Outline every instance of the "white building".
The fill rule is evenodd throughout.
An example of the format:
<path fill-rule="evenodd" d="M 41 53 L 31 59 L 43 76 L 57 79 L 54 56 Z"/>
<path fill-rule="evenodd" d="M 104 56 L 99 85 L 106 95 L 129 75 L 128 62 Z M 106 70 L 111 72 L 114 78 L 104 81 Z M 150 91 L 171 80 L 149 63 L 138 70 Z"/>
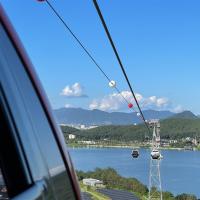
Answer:
<path fill-rule="evenodd" d="M 61 124 L 63 123 L 59 124 L 59 126 L 68 126 L 68 124 Z"/>
<path fill-rule="evenodd" d="M 86 126 L 84 125 L 80 125 L 80 129 L 86 129 Z"/>
<path fill-rule="evenodd" d="M 186 137 L 185 140 L 187 141 L 191 141 L 191 138 L 190 137 Z"/>
<path fill-rule="evenodd" d="M 96 179 L 90 178 L 87 178 L 83 179 L 83 184 L 86 185 L 96 187 L 103 187 L 104 185 L 103 186 L 103 181 L 98 180 Z"/>
<path fill-rule="evenodd" d="M 69 136 L 69 139 L 75 139 L 76 137 L 77 136 L 73 134 L 69 134 L 68 138 Z"/>
<path fill-rule="evenodd" d="M 92 129 L 98 127 L 98 126 L 93 125 L 89 126 L 83 125 L 81 125 L 77 128 L 80 129 L 85 130 Z"/>
<path fill-rule="evenodd" d="M 78 141 L 79 144 L 94 145 L 97 143 L 94 141 Z"/>

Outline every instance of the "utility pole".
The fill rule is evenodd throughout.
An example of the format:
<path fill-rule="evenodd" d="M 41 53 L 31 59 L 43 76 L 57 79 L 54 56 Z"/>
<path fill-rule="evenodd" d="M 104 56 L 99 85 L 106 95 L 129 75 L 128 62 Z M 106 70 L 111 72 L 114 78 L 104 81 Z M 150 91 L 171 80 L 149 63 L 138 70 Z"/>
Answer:
<path fill-rule="evenodd" d="M 149 123 L 150 125 L 153 129 L 152 143 L 151 152 L 150 164 L 149 183 L 149 193 L 148 200 L 162 200 L 162 189 L 160 173 L 160 163 L 162 156 L 159 150 L 160 144 L 160 125 L 159 120 L 151 120 Z"/>

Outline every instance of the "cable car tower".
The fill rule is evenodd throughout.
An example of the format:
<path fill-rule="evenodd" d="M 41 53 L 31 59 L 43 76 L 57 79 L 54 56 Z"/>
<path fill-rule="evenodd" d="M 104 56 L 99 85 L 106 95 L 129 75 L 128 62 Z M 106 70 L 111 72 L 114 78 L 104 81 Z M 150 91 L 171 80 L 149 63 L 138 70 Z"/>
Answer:
<path fill-rule="evenodd" d="M 152 146 L 151 151 L 150 165 L 149 182 L 149 193 L 148 200 L 162 200 L 162 190 L 160 172 L 160 161 L 162 157 L 162 156 L 159 150 L 160 144 L 160 124 L 159 120 L 152 120 L 148 123 L 151 125 L 149 126 L 153 128 Z"/>

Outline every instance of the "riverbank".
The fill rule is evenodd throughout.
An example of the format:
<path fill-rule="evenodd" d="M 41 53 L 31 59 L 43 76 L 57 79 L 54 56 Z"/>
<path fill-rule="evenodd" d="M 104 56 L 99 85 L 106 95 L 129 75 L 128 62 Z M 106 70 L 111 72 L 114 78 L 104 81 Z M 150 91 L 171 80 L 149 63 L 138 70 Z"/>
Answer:
<path fill-rule="evenodd" d="M 93 144 L 87 145 L 89 144 L 85 145 L 87 144 L 68 143 L 67 146 L 71 148 L 121 148 L 134 149 L 138 149 L 142 148 L 149 149 L 152 147 L 148 146 L 144 146 L 140 145 L 142 146 L 134 145 L 121 145 L 117 144 L 115 145 L 99 144 Z M 171 150 L 186 151 L 184 148 L 172 147 L 160 147 L 161 150 Z M 200 149 L 196 148 L 194 148 L 193 151 L 199 151 Z"/>
<path fill-rule="evenodd" d="M 138 180 L 136 178 L 124 177 L 118 174 L 116 170 L 112 168 L 107 168 L 103 169 L 97 168 L 96 170 L 92 171 L 82 172 L 84 171 L 77 171 L 77 174 L 82 191 L 87 192 L 93 197 L 97 200 L 109 200 L 114 198 L 111 198 L 117 194 L 113 194 L 116 193 L 121 196 L 123 195 L 124 199 L 137 199 L 144 200 L 148 198 L 149 193 L 149 191 L 152 197 L 158 197 L 161 195 L 161 191 L 154 189 L 151 191 L 148 190 L 147 186 L 143 184 Z M 194 195 L 182 193 L 182 194 L 175 195 L 168 191 L 162 191 L 162 195 L 164 200 L 197 200 L 197 197 Z M 83 184 L 83 180 L 86 178 L 93 178 L 99 180 L 100 180 L 104 183 L 103 187 L 98 187 L 94 186 L 86 185 Z"/>

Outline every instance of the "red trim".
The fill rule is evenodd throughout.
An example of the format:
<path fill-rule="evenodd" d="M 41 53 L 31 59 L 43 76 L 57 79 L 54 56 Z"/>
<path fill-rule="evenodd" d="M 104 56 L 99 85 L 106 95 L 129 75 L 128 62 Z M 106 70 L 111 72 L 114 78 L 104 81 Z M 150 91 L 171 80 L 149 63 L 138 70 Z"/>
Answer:
<path fill-rule="evenodd" d="M 38 96 L 45 112 L 54 134 L 56 140 L 65 163 L 66 168 L 68 171 L 71 177 L 71 181 L 77 198 L 77 200 L 81 199 L 80 190 L 77 179 L 75 171 L 71 161 L 69 153 L 67 152 L 66 145 L 64 141 L 64 138 L 60 129 L 56 123 L 54 117 L 52 113 L 52 110 L 40 82 L 34 70 L 34 68 L 27 55 L 24 48 L 10 22 L 3 9 L 1 5 L 0 6 L 0 21 L 3 25 L 9 36 L 19 56 L 24 65 L 25 69 L 27 72 Z"/>

